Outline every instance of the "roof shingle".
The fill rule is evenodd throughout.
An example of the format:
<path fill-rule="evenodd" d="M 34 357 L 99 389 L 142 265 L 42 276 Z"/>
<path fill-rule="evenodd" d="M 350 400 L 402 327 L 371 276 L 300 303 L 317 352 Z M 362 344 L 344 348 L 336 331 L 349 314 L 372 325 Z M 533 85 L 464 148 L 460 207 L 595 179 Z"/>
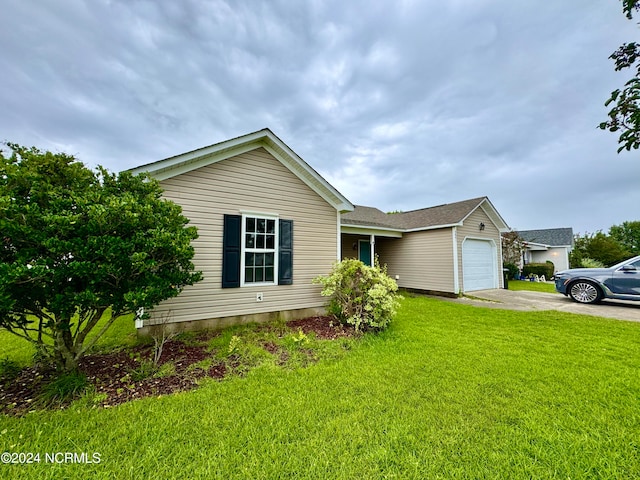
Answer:
<path fill-rule="evenodd" d="M 354 211 L 341 214 L 343 225 L 375 226 L 400 230 L 409 230 L 459 224 L 488 197 L 480 197 L 463 201 L 399 213 L 387 214 L 376 208 L 356 205 Z"/>
<path fill-rule="evenodd" d="M 573 231 L 571 227 L 565 228 L 543 229 L 519 231 L 517 232 L 524 241 L 534 243 L 552 246 L 567 246 L 565 245 L 573 246 Z"/>

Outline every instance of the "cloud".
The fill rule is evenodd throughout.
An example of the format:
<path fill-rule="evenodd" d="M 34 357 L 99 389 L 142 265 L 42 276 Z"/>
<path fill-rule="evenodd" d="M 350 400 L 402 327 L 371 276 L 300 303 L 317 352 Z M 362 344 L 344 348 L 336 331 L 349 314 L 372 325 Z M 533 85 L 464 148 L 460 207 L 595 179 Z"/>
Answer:
<path fill-rule="evenodd" d="M 579 231 L 594 230 L 637 217 L 640 166 L 636 152 L 616 155 L 616 137 L 595 127 L 607 115 L 603 103 L 610 91 L 624 83 L 626 76 L 615 73 L 607 57 L 621 42 L 634 40 L 638 27 L 624 18 L 617 2 L 585 3 L 577 0 L 531 4 L 501 0 L 430 2 L 245 1 L 197 0 L 170 2 L 110 0 L 29 2 L 10 0 L 4 4 L 5 26 L 0 32 L 1 104 L 0 128 L 4 139 L 75 154 L 90 165 L 103 164 L 114 170 L 125 169 L 268 127 L 355 203 L 376 206 L 384 210 L 410 209 L 488 195 L 508 223 L 521 229 L 572 226 Z"/>

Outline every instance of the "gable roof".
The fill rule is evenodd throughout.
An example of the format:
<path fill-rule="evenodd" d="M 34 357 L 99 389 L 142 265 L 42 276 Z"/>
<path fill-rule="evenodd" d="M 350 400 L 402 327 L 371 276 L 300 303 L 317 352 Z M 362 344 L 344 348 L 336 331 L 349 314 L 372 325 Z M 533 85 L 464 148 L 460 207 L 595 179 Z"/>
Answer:
<path fill-rule="evenodd" d="M 159 180 L 164 180 L 259 148 L 264 148 L 310 188 L 326 201 L 340 212 L 352 211 L 354 207 L 349 200 L 331 185 L 317 172 L 292 150 L 270 130 L 266 128 L 255 132 L 178 155 L 130 169 L 129 171 L 135 174 L 147 172 L 153 177 Z"/>
<path fill-rule="evenodd" d="M 550 246 L 573 246 L 573 231 L 571 227 L 566 228 L 543 229 L 533 230 L 516 231 L 525 242 L 527 242 Z"/>
<path fill-rule="evenodd" d="M 342 214 L 342 224 L 353 226 L 366 226 L 390 228 L 400 231 L 417 231 L 456 226 L 461 226 L 465 219 L 478 208 L 482 208 L 502 233 L 510 229 L 486 196 L 473 199 L 400 213 L 387 214 L 375 208 L 362 206 L 356 206 L 354 211 Z"/>

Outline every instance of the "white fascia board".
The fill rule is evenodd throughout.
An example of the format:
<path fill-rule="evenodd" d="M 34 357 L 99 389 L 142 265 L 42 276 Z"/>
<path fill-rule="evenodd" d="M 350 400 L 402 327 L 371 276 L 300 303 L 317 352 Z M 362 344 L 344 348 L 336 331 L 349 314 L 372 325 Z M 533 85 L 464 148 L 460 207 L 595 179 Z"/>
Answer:
<path fill-rule="evenodd" d="M 128 170 L 134 174 L 147 172 L 153 177 L 160 181 L 251 151 L 258 148 L 263 147 L 276 158 L 288 169 L 321 197 L 340 212 L 354 211 L 354 205 L 340 193 L 274 134 L 268 128 L 259 131 L 196 150 Z"/>
<path fill-rule="evenodd" d="M 483 211 L 489 218 L 496 227 L 500 233 L 505 233 L 510 231 L 510 228 L 502 218 L 490 201 L 485 197 L 482 201 L 463 218 L 461 224 L 466 221 L 469 216 L 479 208 L 481 208 Z M 488 207 L 486 209 L 485 205 Z"/>
<path fill-rule="evenodd" d="M 181 154 L 128 170 L 134 174 L 147 172 L 160 181 L 201 167 L 257 148 L 254 142 L 259 139 L 265 136 L 266 132 L 263 130 Z"/>
<path fill-rule="evenodd" d="M 344 234 L 367 235 L 374 235 L 395 238 L 403 238 L 402 230 L 373 226 L 349 225 L 341 224 L 341 233 Z"/>
<path fill-rule="evenodd" d="M 417 227 L 419 228 L 407 229 L 403 231 L 407 233 L 423 231 L 434 230 L 438 229 L 455 227 L 463 225 L 461 221 L 457 223 L 440 225 L 431 226 L 427 227 Z"/>
<path fill-rule="evenodd" d="M 356 208 L 339 192 L 294 152 L 276 138 L 270 138 L 272 141 L 277 140 L 277 148 L 267 143 L 263 147 L 276 158 L 286 167 L 326 201 L 342 213 L 352 211 Z"/>
<path fill-rule="evenodd" d="M 532 242 L 524 242 L 525 244 L 525 248 L 526 248 L 532 251 L 540 251 L 547 250 L 551 247 L 549 245 Z"/>
<path fill-rule="evenodd" d="M 485 198 L 484 202 L 480 203 L 480 208 L 487 214 L 499 231 L 501 233 L 505 233 L 511 230 L 507 223 L 504 220 L 499 213 L 492 204 L 488 198 Z"/>
<path fill-rule="evenodd" d="M 259 147 L 259 145 L 252 144 L 250 145 L 240 145 L 234 148 L 225 149 L 218 152 L 202 153 L 198 151 L 199 155 L 193 155 L 197 152 L 192 152 L 168 159 L 165 164 L 163 160 L 156 163 L 162 163 L 154 168 L 149 168 L 140 167 L 130 170 L 134 174 L 146 172 L 159 181 L 165 180 L 197 169 L 206 166 L 213 164 L 231 157 L 246 153 Z M 148 166 L 154 167 L 155 163 Z"/>

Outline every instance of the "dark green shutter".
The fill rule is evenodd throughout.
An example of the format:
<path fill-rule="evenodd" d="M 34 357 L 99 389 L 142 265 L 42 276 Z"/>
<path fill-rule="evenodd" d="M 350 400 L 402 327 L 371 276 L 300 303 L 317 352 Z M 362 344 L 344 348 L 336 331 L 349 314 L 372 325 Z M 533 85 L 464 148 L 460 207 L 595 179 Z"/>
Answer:
<path fill-rule="evenodd" d="M 242 216 L 238 215 L 230 215 L 224 214 L 223 249 L 222 280 L 222 288 L 231 288 L 240 287 L 240 272 L 241 238 Z"/>
<path fill-rule="evenodd" d="M 278 274 L 278 285 L 291 285 L 293 282 L 293 220 L 279 220 L 279 249 L 278 253 L 279 257 Z"/>

